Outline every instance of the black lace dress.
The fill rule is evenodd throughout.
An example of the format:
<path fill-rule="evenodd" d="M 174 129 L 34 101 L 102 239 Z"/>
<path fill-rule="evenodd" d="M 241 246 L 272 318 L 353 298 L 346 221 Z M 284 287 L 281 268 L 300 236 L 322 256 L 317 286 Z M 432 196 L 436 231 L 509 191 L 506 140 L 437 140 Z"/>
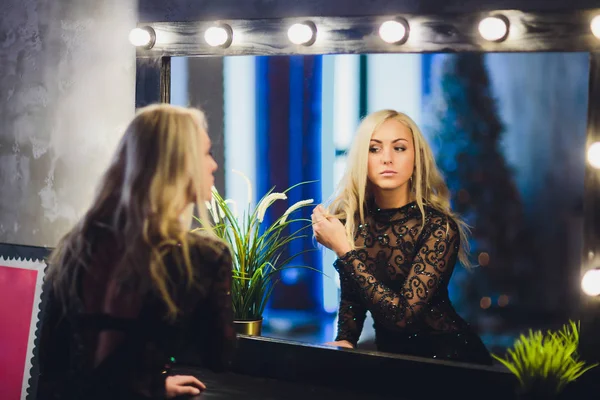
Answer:
<path fill-rule="evenodd" d="M 81 299 L 70 306 L 65 315 L 49 284 L 45 284 L 47 300 L 43 304 L 44 313 L 39 344 L 40 375 L 37 400 L 56 399 L 165 399 L 165 380 L 173 364 L 202 366 L 216 371 L 228 369 L 235 344 L 235 336 L 230 292 L 232 275 L 231 252 L 214 238 L 190 238 L 190 255 L 195 268 L 196 284 L 189 287 L 182 271 L 182 253 L 176 245 L 163 257 L 169 273 L 169 287 L 182 314 L 174 321 L 165 320 L 166 310 L 158 292 L 147 285 L 148 291 L 116 295 L 105 272 L 111 270 L 109 265 L 93 274 L 87 273 L 85 277 L 76 277 Z"/>
<path fill-rule="evenodd" d="M 337 260 L 335 264 L 341 279 L 341 298 L 338 320 L 338 334 L 335 340 L 346 340 L 356 345 L 362 330 L 367 310 L 372 314 L 376 336 L 376 346 L 379 351 L 419 356 L 441 360 L 463 361 L 491 365 L 493 359 L 480 339 L 454 309 L 449 300 L 448 286 L 457 259 L 460 242 L 460 236 L 456 223 L 444 214 L 426 206 L 424 227 L 420 211 L 415 201 L 400 208 L 383 210 L 372 205 L 363 225 L 358 226 L 355 249 Z"/>

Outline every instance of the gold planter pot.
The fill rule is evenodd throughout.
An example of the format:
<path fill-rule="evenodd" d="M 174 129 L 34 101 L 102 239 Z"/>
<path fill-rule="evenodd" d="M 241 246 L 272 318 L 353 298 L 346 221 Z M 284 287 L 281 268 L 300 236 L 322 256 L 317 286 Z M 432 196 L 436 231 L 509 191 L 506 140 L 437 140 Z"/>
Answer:
<path fill-rule="evenodd" d="M 234 325 L 236 333 L 245 335 L 254 336 L 261 336 L 262 324 L 263 321 L 262 318 L 258 320 L 234 320 Z"/>

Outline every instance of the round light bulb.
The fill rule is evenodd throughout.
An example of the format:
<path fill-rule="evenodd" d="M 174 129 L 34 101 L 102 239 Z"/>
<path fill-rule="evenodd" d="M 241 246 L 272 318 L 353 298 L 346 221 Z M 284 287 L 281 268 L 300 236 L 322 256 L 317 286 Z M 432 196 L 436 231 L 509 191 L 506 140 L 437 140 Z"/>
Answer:
<path fill-rule="evenodd" d="M 204 36 L 205 40 L 210 46 L 215 47 L 227 47 L 231 42 L 232 36 L 231 31 L 221 26 L 215 26 L 207 29 Z"/>
<path fill-rule="evenodd" d="M 153 40 L 153 35 L 150 30 L 152 28 L 135 28 L 130 31 L 129 38 L 130 43 L 137 47 L 151 47 Z"/>
<path fill-rule="evenodd" d="M 480 21 L 478 28 L 481 35 L 485 40 L 492 41 L 498 41 L 503 40 L 506 36 L 508 32 L 508 26 L 507 22 L 503 19 L 498 17 L 487 17 Z"/>
<path fill-rule="evenodd" d="M 379 29 L 379 34 L 383 41 L 391 44 L 398 43 L 404 40 L 406 36 L 407 32 L 405 25 L 397 21 L 391 20 L 382 23 Z"/>
<path fill-rule="evenodd" d="M 593 269 L 586 272 L 583 277 L 581 282 L 581 286 L 582 290 L 586 295 L 591 296 L 596 296 L 600 295 L 600 269 Z"/>
<path fill-rule="evenodd" d="M 600 142 L 593 142 L 589 147 L 587 153 L 587 158 L 588 162 L 593 168 L 600 169 Z"/>
<path fill-rule="evenodd" d="M 315 39 L 316 35 L 316 31 L 315 27 L 310 25 L 307 23 L 296 23 L 291 26 L 288 31 L 288 37 L 291 42 L 298 45 L 309 45 L 313 43 Z"/>
<path fill-rule="evenodd" d="M 590 25 L 591 29 L 592 32 L 594 36 L 600 39 L 600 15 L 596 15 L 592 20 Z"/>

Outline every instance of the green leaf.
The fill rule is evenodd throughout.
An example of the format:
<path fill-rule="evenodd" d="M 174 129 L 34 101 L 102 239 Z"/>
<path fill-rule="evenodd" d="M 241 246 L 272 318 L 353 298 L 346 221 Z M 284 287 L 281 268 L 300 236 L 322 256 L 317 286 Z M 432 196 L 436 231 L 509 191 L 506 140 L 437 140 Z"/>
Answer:
<path fill-rule="evenodd" d="M 559 394 L 567 384 L 577 379 L 584 373 L 597 366 L 597 364 L 586 366 L 584 362 L 578 360 L 577 349 L 579 342 L 579 324 L 569 320 L 569 325 L 564 325 L 561 330 L 544 332 L 529 330 L 528 335 L 521 334 L 514 344 L 512 349 L 507 349 L 507 356 L 503 358 L 493 354 L 492 356 L 513 373 L 517 378 L 524 391 L 533 392 L 540 394 Z"/>

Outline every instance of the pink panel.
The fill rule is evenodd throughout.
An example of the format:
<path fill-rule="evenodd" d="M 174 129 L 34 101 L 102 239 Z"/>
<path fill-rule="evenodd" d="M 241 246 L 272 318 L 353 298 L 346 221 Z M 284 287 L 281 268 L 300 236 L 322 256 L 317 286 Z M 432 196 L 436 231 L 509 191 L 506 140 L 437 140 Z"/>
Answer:
<path fill-rule="evenodd" d="M 5 400 L 20 400 L 27 353 L 27 349 L 30 333 L 30 328 L 38 271 L 34 270 L 17 268 L 0 265 L 0 399 Z"/>

